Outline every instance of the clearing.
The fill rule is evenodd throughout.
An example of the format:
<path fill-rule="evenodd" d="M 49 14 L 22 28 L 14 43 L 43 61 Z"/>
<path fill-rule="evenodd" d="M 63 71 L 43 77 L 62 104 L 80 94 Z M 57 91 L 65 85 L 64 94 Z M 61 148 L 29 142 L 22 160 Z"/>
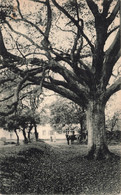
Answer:
<path fill-rule="evenodd" d="M 111 195 L 115 195 L 120 194 L 120 158 L 118 157 L 111 159 L 113 160 L 90 161 L 84 158 L 87 153 L 87 145 L 82 145 L 74 144 L 69 146 L 64 142 L 50 142 L 46 143 L 42 142 L 34 142 L 26 145 L 14 146 L 8 147 L 10 146 L 2 147 L 0 150 L 0 182 L 1 194 L 52 194 L 66 194 L 87 195 L 85 194 L 94 195 L 105 195 L 103 194 Z M 121 157 L 121 146 L 114 145 L 109 147 L 111 151 Z"/>

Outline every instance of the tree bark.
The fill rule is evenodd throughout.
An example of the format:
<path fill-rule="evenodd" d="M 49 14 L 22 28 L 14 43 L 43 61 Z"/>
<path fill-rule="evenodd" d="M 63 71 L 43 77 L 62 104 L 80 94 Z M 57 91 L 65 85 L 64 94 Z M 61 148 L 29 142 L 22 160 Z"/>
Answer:
<path fill-rule="evenodd" d="M 33 125 L 31 123 L 29 128 L 28 135 L 28 141 L 31 142 L 30 135 L 31 131 L 33 127 Z"/>
<path fill-rule="evenodd" d="M 21 144 L 19 142 L 19 137 L 16 129 L 14 129 L 14 131 L 17 137 L 17 145 Z"/>
<path fill-rule="evenodd" d="M 25 126 L 22 131 L 23 133 L 24 139 L 24 143 L 27 144 L 28 142 L 27 135 L 26 137 Z"/>
<path fill-rule="evenodd" d="M 35 137 L 36 141 L 38 141 L 38 137 L 37 126 L 35 122 L 34 126 L 35 130 Z"/>
<path fill-rule="evenodd" d="M 88 147 L 89 151 L 87 157 L 90 159 L 106 159 L 110 157 L 111 156 L 111 152 L 109 152 L 106 141 L 105 123 L 105 105 L 103 105 L 101 101 L 95 100 L 97 101 L 90 101 L 88 105 L 87 112 L 87 121 L 88 139 Z"/>

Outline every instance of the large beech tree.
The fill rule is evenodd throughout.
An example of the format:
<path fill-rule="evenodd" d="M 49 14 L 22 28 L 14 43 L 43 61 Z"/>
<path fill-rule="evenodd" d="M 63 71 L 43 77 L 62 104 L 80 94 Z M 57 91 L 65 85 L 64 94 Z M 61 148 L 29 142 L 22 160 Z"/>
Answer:
<path fill-rule="evenodd" d="M 1 23 L 0 34 L 0 65 L 2 76 L 8 69 L 18 76 L 18 84 L 14 91 L 14 95 L 12 100 L 12 104 L 8 113 L 14 110 L 18 102 L 21 91 L 29 85 L 37 85 L 35 93 L 42 89 L 42 86 L 59 94 L 73 101 L 87 110 L 87 120 L 88 138 L 89 156 L 92 158 L 108 158 L 111 154 L 108 149 L 105 134 L 105 105 L 111 95 L 121 89 L 121 79 L 119 76 L 114 81 L 112 85 L 108 85 L 115 66 L 120 57 L 120 34 L 118 20 L 119 22 L 119 0 L 69 0 L 60 1 L 58 0 L 13 0 L 15 1 L 7 0 L 1 3 L 0 19 Z M 1 75 L 2 81 L 4 80 Z"/>

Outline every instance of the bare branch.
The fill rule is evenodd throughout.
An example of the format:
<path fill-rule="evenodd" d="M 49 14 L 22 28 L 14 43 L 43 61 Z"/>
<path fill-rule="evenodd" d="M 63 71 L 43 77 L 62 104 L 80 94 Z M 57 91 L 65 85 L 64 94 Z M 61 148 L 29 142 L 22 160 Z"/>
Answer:
<path fill-rule="evenodd" d="M 90 46 L 93 53 L 94 47 L 90 40 L 89 39 L 85 34 L 82 29 L 82 26 L 80 26 L 78 20 L 76 20 L 62 7 L 55 1 L 57 0 L 52 0 L 53 3 L 61 12 L 62 10 L 62 14 L 63 12 L 71 21 L 72 22 L 74 23 L 74 26 L 75 24 L 80 31 L 82 35 L 88 43 Z"/>
<path fill-rule="evenodd" d="M 48 82 L 44 81 L 43 84 L 44 87 L 48 89 L 52 90 L 57 93 L 58 93 L 63 96 L 73 101 L 79 105 L 80 105 L 84 104 L 83 97 L 82 99 L 79 97 L 74 93 L 67 89 L 54 85 Z"/>
<path fill-rule="evenodd" d="M 25 58 L 24 54 L 22 53 L 18 46 L 18 44 L 16 40 L 16 45 L 17 49 L 23 58 Z"/>
<path fill-rule="evenodd" d="M 117 54 L 120 49 L 120 30 L 119 30 L 116 35 L 114 40 L 111 45 L 105 52 L 105 57 L 109 56 L 108 59 L 109 61 L 112 56 L 113 56 L 113 57 Z"/>
<path fill-rule="evenodd" d="M 87 54 L 80 55 L 81 60 L 83 58 L 91 57 L 93 55 L 91 53 L 87 53 Z"/>
<path fill-rule="evenodd" d="M 111 96 L 112 95 L 116 92 L 120 90 L 121 90 L 121 77 L 115 81 L 114 84 L 113 84 L 108 88 L 107 88 L 104 100 L 106 103 Z"/>
<path fill-rule="evenodd" d="M 8 16 L 10 19 L 15 21 L 16 22 L 24 21 L 25 22 L 29 24 L 33 27 L 36 28 L 37 31 L 45 37 L 45 36 L 42 30 L 35 24 L 28 20 L 23 17 L 22 13 L 21 13 L 19 0 L 16 0 L 18 4 L 18 10 L 21 17 L 21 19 L 16 19 L 10 16 Z"/>
<path fill-rule="evenodd" d="M 10 95 L 7 97 L 1 100 L 0 101 L 1 102 L 3 102 L 10 99 L 10 98 L 14 96 L 14 94 L 13 94 L 11 95 Z"/>
<path fill-rule="evenodd" d="M 0 79 L 0 83 L 1 85 L 9 81 L 14 81 L 14 79 L 10 78 L 6 78 L 8 79 Z"/>
<path fill-rule="evenodd" d="M 79 23 L 80 18 L 79 17 L 79 12 L 78 7 L 77 0 L 75 0 L 75 6 L 76 4 L 75 8 L 76 7 L 77 19 Z"/>
<path fill-rule="evenodd" d="M 119 30 L 113 42 L 109 48 L 105 53 L 104 61 L 103 66 L 102 73 L 103 71 L 103 81 L 105 84 L 106 87 L 107 85 L 109 80 L 112 73 L 113 68 L 116 62 L 117 62 L 121 55 L 120 48 L 120 30 Z"/>
<path fill-rule="evenodd" d="M 47 10 L 47 23 L 44 35 L 44 40 L 42 40 L 41 44 L 42 42 L 42 44 L 45 49 L 47 58 L 50 60 L 51 58 L 50 49 L 51 51 L 51 46 L 49 40 L 49 36 L 51 28 L 52 22 L 52 12 L 51 7 L 49 1 L 50 0 L 46 0 Z"/>
<path fill-rule="evenodd" d="M 45 4 L 46 4 L 46 2 L 38 0 L 29 0 L 31 1 L 40 3 Z"/>
<path fill-rule="evenodd" d="M 1 31 L 1 26 L 0 28 L 0 54 L 1 56 L 5 56 L 7 53 L 7 49 L 6 51 L 5 45 L 3 39 L 3 37 Z"/>
<path fill-rule="evenodd" d="M 105 17 L 107 17 L 108 13 L 108 11 L 113 0 L 103 0 L 103 11 L 102 15 Z"/>
<path fill-rule="evenodd" d="M 59 86 L 59 85 L 68 89 L 70 89 L 68 83 L 67 82 L 54 79 L 50 76 L 49 77 L 51 84 L 53 84 L 57 86 Z"/>
<path fill-rule="evenodd" d="M 80 33 L 78 29 L 77 30 L 77 34 L 75 38 L 73 46 L 71 52 L 71 56 L 72 62 L 75 60 L 74 55 L 75 57 L 75 52 L 77 49 L 77 47 L 78 41 L 80 37 Z M 76 60 L 78 60 L 77 58 Z M 82 48 L 82 47 L 81 46 L 81 48 Z"/>
<path fill-rule="evenodd" d="M 120 29 L 120 25 L 117 26 L 109 32 L 108 31 L 107 36 L 108 38 L 111 34 L 112 33 L 118 29 L 119 27 Z"/>
<path fill-rule="evenodd" d="M 55 24 L 57 28 L 64 32 L 68 32 L 72 33 L 76 35 L 75 31 L 71 30 L 62 29 L 61 27 L 57 25 L 57 21 Z"/>
<path fill-rule="evenodd" d="M 50 0 L 46 0 L 47 10 L 47 24 L 46 28 L 45 33 L 44 33 L 47 40 L 48 40 L 51 27 L 52 21 L 52 14 L 51 7 L 49 1 Z"/>
<path fill-rule="evenodd" d="M 21 17 L 22 19 L 23 17 L 23 16 L 20 9 L 20 5 L 19 0 L 16 0 L 17 4 L 17 6 L 19 13 Z"/>
<path fill-rule="evenodd" d="M 120 1 L 118 0 L 116 5 L 113 10 L 111 14 L 107 19 L 107 22 L 108 26 L 112 23 L 116 16 L 120 8 Z"/>
<path fill-rule="evenodd" d="M 55 51 L 54 50 L 53 48 L 52 52 L 55 56 L 56 55 L 55 61 L 63 61 L 67 63 L 72 67 L 72 63 L 69 61 L 71 60 L 70 55 L 61 51 L 60 52 L 62 53 L 59 53 Z"/>
<path fill-rule="evenodd" d="M 41 47 L 31 39 L 27 36 L 26 35 L 14 30 L 10 24 L 6 21 L 6 23 L 11 30 L 15 33 L 19 35 L 24 37 L 25 38 L 34 45 L 38 48 L 42 50 L 43 50 L 43 47 Z"/>
<path fill-rule="evenodd" d="M 60 81 L 50 78 L 51 83 L 57 85 L 57 86 L 60 85 L 67 88 L 68 89 L 72 91 L 80 97 L 86 98 L 87 96 L 86 90 L 81 84 L 81 86 L 75 82 L 71 79 L 67 78 L 65 74 L 64 78 L 68 81 L 67 83 L 63 81 Z"/>
<path fill-rule="evenodd" d="M 27 79 L 28 78 L 28 74 L 27 73 L 23 79 L 22 79 L 18 85 L 14 95 L 14 103 L 18 104 L 19 98 L 19 93 L 23 84 Z"/>
<path fill-rule="evenodd" d="M 98 14 L 99 16 L 98 8 L 97 4 L 92 0 L 86 0 L 87 4 L 94 16 L 95 18 Z"/>
<path fill-rule="evenodd" d="M 4 112 L 0 112 L 0 115 L 3 116 L 7 116 L 13 113 L 14 113 L 15 109 L 15 106 L 14 105 L 10 106 L 13 107 L 8 110 L 10 111 Z"/>
<path fill-rule="evenodd" d="M 79 68 L 78 69 L 78 75 L 73 72 L 69 70 L 65 67 L 62 66 L 58 63 L 52 60 L 50 65 L 49 68 L 55 72 L 57 72 L 62 75 L 65 80 L 73 85 L 75 85 L 75 82 L 77 82 L 83 85 L 83 86 L 87 86 L 86 83 L 89 83 L 89 79 L 87 75 L 86 76 L 86 71 Z"/>

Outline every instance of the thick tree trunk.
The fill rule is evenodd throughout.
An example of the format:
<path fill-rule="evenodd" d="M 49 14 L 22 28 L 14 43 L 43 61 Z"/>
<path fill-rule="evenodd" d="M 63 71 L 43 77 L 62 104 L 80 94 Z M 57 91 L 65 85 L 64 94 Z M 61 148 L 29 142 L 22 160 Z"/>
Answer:
<path fill-rule="evenodd" d="M 21 144 L 19 142 L 19 137 L 16 129 L 14 129 L 15 135 L 16 133 L 17 141 L 17 145 Z"/>
<path fill-rule="evenodd" d="M 86 141 L 86 136 L 87 138 L 86 133 L 86 126 L 85 128 L 84 116 L 81 121 L 80 119 L 80 143 L 82 141 Z"/>
<path fill-rule="evenodd" d="M 108 149 L 106 141 L 105 123 L 105 105 L 104 105 L 99 101 L 90 101 L 88 105 L 87 112 L 87 121 L 88 139 L 88 150 L 89 148 L 88 158 L 93 159 L 106 159 L 110 157 L 111 155 L 111 154 Z"/>

